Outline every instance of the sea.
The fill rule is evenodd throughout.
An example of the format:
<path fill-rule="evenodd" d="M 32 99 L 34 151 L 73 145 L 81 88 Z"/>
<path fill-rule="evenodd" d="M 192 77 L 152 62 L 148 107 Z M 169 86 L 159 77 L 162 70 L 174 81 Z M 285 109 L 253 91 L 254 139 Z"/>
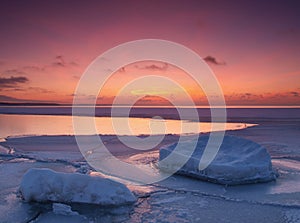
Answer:
<path fill-rule="evenodd" d="M 255 222 L 300 222 L 300 107 L 240 106 L 226 107 L 226 134 L 233 135 L 246 138 L 260 144 L 266 148 L 272 159 L 273 168 L 277 171 L 279 176 L 274 182 L 229 187 L 225 185 L 220 185 L 175 175 L 163 181 L 148 185 L 136 185 L 128 183 L 127 185 L 138 198 L 137 204 L 127 207 L 105 207 L 70 205 L 74 213 L 56 213 L 50 204 L 29 204 L 22 201 L 18 193 L 19 184 L 24 173 L 32 167 L 47 168 L 63 172 L 78 172 L 86 174 L 95 172 L 86 162 L 77 147 L 73 129 L 72 116 L 72 106 L 0 106 L 0 222 Z M 180 116 L 182 109 L 187 115 L 192 107 L 131 107 L 129 114 L 127 106 L 120 106 L 112 119 L 110 106 L 95 106 L 95 112 L 96 134 L 102 135 L 104 141 L 117 151 L 123 148 L 117 138 L 122 135 L 132 136 L 154 134 L 167 134 L 167 144 L 178 139 L 178 135 L 201 134 L 211 132 L 211 108 L 203 106 L 196 107 L 198 117 Z M 119 153 L 119 157 L 127 162 L 155 164 L 158 158 L 158 151 L 154 149 L 142 154 Z M 127 122 L 131 128 L 119 128 L 115 132 L 114 121 L 118 127 Z M 82 114 L 79 118 L 84 120 L 92 117 L 84 117 L 86 106 L 81 106 Z M 157 131 L 150 130 L 154 126 L 158 126 Z M 187 130 L 182 131 L 181 125 L 185 125 Z M 165 127 L 165 131 L 160 131 L 161 126 Z M 87 135 L 95 133 L 87 131 Z"/>

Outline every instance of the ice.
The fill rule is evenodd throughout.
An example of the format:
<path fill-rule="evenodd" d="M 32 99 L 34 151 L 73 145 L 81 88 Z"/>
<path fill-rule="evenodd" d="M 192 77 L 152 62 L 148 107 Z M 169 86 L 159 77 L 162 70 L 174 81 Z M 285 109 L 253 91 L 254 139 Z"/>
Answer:
<path fill-rule="evenodd" d="M 52 204 L 53 212 L 53 213 L 63 215 L 79 215 L 79 213 L 75 211 L 72 211 L 71 206 L 65 204 L 59 203 L 54 203 Z"/>
<path fill-rule="evenodd" d="M 103 205 L 121 205 L 133 203 L 136 199 L 126 186 L 122 184 L 109 179 L 104 178 L 97 176 L 92 176 L 76 173 L 60 173 L 49 169 L 37 168 L 33 168 L 26 172 L 23 177 L 20 186 L 20 191 L 23 199 L 28 202 L 32 201 L 41 202 L 45 202 L 49 201 L 63 203 L 83 203 Z"/>
<path fill-rule="evenodd" d="M 6 146 L 0 149 L 0 222 L 48 222 L 152 222 L 260 222 L 299 222 L 300 204 L 300 166 L 299 121 L 281 112 L 287 119 L 278 120 L 246 119 L 233 119 L 238 122 L 244 122 L 259 123 L 257 126 L 237 131 L 231 131 L 226 133 L 252 140 L 266 148 L 272 156 L 272 166 L 279 172 L 280 176 L 276 181 L 265 183 L 240 185 L 231 187 L 220 184 L 213 184 L 207 181 L 197 180 L 196 178 L 174 175 L 161 182 L 149 185 L 126 185 L 139 199 L 134 205 L 116 206 L 103 206 L 86 204 L 64 203 L 53 203 L 22 202 L 17 192 L 19 188 L 22 177 L 27 170 L 33 168 L 48 168 L 61 172 L 89 172 L 94 170 L 83 160 L 73 136 L 29 136 L 20 138 L 10 137 L 4 141 L 0 141 L 0 145 Z M 144 151 L 136 154 L 120 143 L 117 136 L 106 135 L 101 137 L 112 153 L 125 162 L 136 165 L 151 165 L 155 168 L 158 161 L 159 150 Z M 173 143 L 178 140 L 178 136 L 167 134 L 162 145 Z M 99 173 L 91 172 L 90 175 L 102 175 Z M 299 110 L 293 112 L 299 116 Z M 66 205 L 59 209 L 59 205 Z M 237 143 L 236 150 L 240 148 Z M 12 154 L 8 154 L 10 150 Z"/>
<path fill-rule="evenodd" d="M 56 222 L 63 223 L 92 223 L 95 221 L 89 221 L 85 216 L 79 215 L 68 215 L 58 214 L 51 212 L 46 212 L 48 213 L 44 213 L 39 216 L 38 217 L 35 221 L 31 221 L 29 222 L 36 223 L 58 223 Z"/>
<path fill-rule="evenodd" d="M 243 138 L 226 135 L 216 157 L 206 169 L 200 171 L 198 168 L 200 160 L 208 140 L 210 136 L 206 135 L 201 137 L 200 137 L 195 150 L 192 155 L 184 166 L 180 168 L 175 159 L 162 162 L 168 155 L 172 153 L 176 146 L 176 143 L 168 146 L 163 147 L 160 149 L 159 158 L 160 159 L 159 166 L 161 170 L 169 172 L 178 169 L 177 173 L 180 174 L 197 178 L 217 183 L 229 185 L 263 182 L 267 182 L 276 179 L 276 174 L 273 170 L 270 156 L 265 148 L 254 142 Z M 182 150 L 176 154 L 183 157 L 186 151 Z"/>
<path fill-rule="evenodd" d="M 4 147 L 0 145 L 0 153 L 2 153 L 7 154 L 9 150 Z"/>

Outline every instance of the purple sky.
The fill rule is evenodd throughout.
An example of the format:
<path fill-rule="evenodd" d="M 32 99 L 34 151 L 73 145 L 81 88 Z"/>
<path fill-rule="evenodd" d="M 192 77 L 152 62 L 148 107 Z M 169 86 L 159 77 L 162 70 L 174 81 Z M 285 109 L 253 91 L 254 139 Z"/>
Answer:
<path fill-rule="evenodd" d="M 68 103 L 72 102 L 72 95 L 81 75 L 92 60 L 108 49 L 124 42 L 140 39 L 151 38 L 170 40 L 184 45 L 195 51 L 206 60 L 218 78 L 223 89 L 228 104 L 250 105 L 300 105 L 300 1 L 135 1 L 32 1 L 0 1 L 0 101 L 38 101 Z M 117 92 L 111 91 L 104 97 L 111 98 Z M 131 73 L 125 73 L 130 80 Z M 183 85 L 187 85 L 188 81 L 183 80 Z"/>

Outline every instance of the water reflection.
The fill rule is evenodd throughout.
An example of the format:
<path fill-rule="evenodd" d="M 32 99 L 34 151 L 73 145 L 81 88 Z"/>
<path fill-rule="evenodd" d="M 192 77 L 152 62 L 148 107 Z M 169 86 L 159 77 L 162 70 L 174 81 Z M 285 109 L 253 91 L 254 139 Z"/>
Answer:
<path fill-rule="evenodd" d="M 211 123 L 205 122 L 193 122 L 177 120 L 166 120 L 146 118 L 136 118 L 130 117 L 128 121 L 130 129 L 123 123 L 128 120 L 124 117 L 96 117 L 95 119 L 96 127 L 98 134 L 125 135 L 136 135 L 167 134 L 188 134 L 202 132 L 211 132 Z M 4 138 L 10 136 L 39 135 L 74 135 L 72 120 L 71 116 L 34 115 L 10 115 L 0 114 L 0 138 Z M 236 130 L 252 126 L 255 124 L 235 123 L 226 123 L 226 130 Z M 165 128 L 156 128 L 155 132 L 152 131 L 154 126 L 162 126 L 162 123 Z M 80 117 L 83 123 L 89 117 Z M 114 126 L 117 126 L 117 133 L 114 129 Z M 184 123 L 185 128 L 181 129 Z M 87 135 L 91 133 L 86 132 Z M 219 128 L 215 130 L 220 130 Z"/>

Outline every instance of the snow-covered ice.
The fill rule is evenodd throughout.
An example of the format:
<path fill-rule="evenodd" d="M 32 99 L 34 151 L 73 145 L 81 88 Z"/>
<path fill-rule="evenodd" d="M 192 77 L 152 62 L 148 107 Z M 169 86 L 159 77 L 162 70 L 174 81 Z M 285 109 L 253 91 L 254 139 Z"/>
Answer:
<path fill-rule="evenodd" d="M 177 144 L 177 143 L 160 148 L 159 158 L 160 160 L 159 166 L 162 171 L 169 171 L 178 170 L 177 173 L 217 183 L 229 185 L 263 182 L 267 182 L 276 179 L 276 174 L 273 170 L 270 156 L 266 149 L 260 145 L 252 141 L 239 137 L 226 135 L 223 140 L 223 142 L 215 158 L 207 168 L 203 170 L 199 170 L 199 163 L 209 138 L 209 136 L 207 135 L 199 138 L 196 148 L 192 155 L 184 166 L 180 168 L 175 159 L 171 159 L 166 162 L 160 162 L 173 152 Z M 180 156 L 185 156 L 184 148 L 176 154 Z M 189 146 L 189 142 L 185 145 Z"/>
<path fill-rule="evenodd" d="M 92 176 L 76 173 L 61 173 L 45 168 L 32 168 L 24 174 L 20 186 L 20 192 L 24 200 L 28 202 L 33 201 L 42 202 L 53 201 L 51 202 L 72 203 L 83 203 L 103 205 L 122 205 L 132 203 L 136 201 L 135 197 L 126 186 L 122 184 L 109 179 L 104 178 L 97 176 Z"/>

